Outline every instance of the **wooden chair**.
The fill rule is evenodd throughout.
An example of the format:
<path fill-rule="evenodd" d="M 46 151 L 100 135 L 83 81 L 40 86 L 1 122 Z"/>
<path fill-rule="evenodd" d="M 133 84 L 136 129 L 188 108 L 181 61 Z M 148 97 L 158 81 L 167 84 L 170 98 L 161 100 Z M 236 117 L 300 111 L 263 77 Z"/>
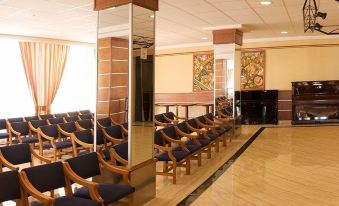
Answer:
<path fill-rule="evenodd" d="M 127 139 L 128 131 L 126 134 L 126 130 L 120 125 L 115 125 L 113 126 L 112 126 L 102 129 L 103 134 L 106 140 L 106 142 L 110 142 L 114 145 L 115 144 L 123 143 L 121 142 L 127 141 Z"/>
<path fill-rule="evenodd" d="M 67 112 L 67 113 L 69 117 L 77 116 L 80 114 L 76 111 L 72 111 L 74 112 Z"/>
<path fill-rule="evenodd" d="M 71 183 L 66 177 L 63 166 L 63 163 L 59 162 L 52 163 L 23 169 L 19 174 L 24 196 L 31 196 L 41 202 L 39 205 L 48 206 L 101 206 L 100 202 L 95 201 L 83 198 L 75 197 L 72 192 Z M 54 196 L 54 190 L 58 189 L 63 187 L 66 195 L 57 197 Z M 86 184 L 85 180 L 84 182 L 79 181 L 76 183 L 81 184 Z M 95 191 L 94 187 L 90 187 L 90 191 Z M 44 194 L 49 191 L 51 195 Z"/>
<path fill-rule="evenodd" d="M 165 119 L 163 114 L 158 114 L 154 116 L 154 123 L 156 127 L 158 126 L 162 127 L 166 127 L 174 125 L 171 123 L 172 122 Z"/>
<path fill-rule="evenodd" d="M 6 119 L 6 123 L 9 124 L 7 123 L 21 122 L 25 121 L 23 117 L 18 117 L 16 118 L 10 118 Z"/>
<path fill-rule="evenodd" d="M 63 155 L 66 154 L 73 153 L 72 151 L 66 152 L 61 151 L 68 148 L 72 148 L 72 142 L 69 140 L 62 140 L 60 135 L 58 131 L 57 125 L 48 125 L 46 126 L 42 126 L 38 128 L 39 146 L 40 155 L 43 155 L 43 150 L 52 148 L 53 150 L 53 155 L 52 157 L 54 161 L 55 161 Z"/>
<path fill-rule="evenodd" d="M 27 206 L 28 204 L 27 198 L 25 199 L 23 198 L 22 191 L 20 184 L 19 176 L 18 171 L 14 170 L 16 171 L 9 171 L 0 173 L 0 183 L 1 181 L 0 188 L 0 204 L 1 206 L 3 202 L 12 200 L 16 202 L 16 206 Z"/>
<path fill-rule="evenodd" d="M 167 137 L 167 135 L 163 135 L 161 130 L 159 130 L 154 133 L 154 148 L 159 151 L 155 155 L 156 160 L 163 162 L 163 169 L 161 172 L 157 171 L 156 174 L 158 175 L 169 176 L 173 177 L 173 184 L 176 184 L 177 177 L 176 173 L 177 167 L 184 167 L 186 170 L 186 174 L 189 175 L 190 173 L 190 158 L 191 154 L 186 146 L 183 141 L 172 139 Z M 171 144 L 176 144 L 179 146 L 174 146 Z"/>
<path fill-rule="evenodd" d="M 29 128 L 31 132 L 32 135 L 38 135 L 38 129 L 40 126 L 44 126 L 48 125 L 47 121 L 45 120 L 33 120 L 29 122 L 28 121 Z"/>
<path fill-rule="evenodd" d="M 93 118 L 92 114 L 88 113 L 90 114 L 83 114 L 78 116 L 80 120 L 82 120 L 91 119 L 89 120 L 93 119 Z"/>
<path fill-rule="evenodd" d="M 77 156 L 85 154 L 94 151 L 94 131 L 91 129 L 84 129 L 86 130 L 76 131 L 71 134 L 71 138 L 73 150 L 73 156 Z M 105 147 L 105 142 L 101 133 L 96 135 L 97 141 L 97 150 L 100 151 L 104 149 Z M 82 151 L 82 152 L 79 151 L 83 150 Z"/>
<path fill-rule="evenodd" d="M 43 119 L 47 120 L 48 119 L 55 118 L 53 114 L 46 114 L 44 115 L 39 115 L 39 119 L 42 120 Z"/>
<path fill-rule="evenodd" d="M 29 127 L 29 123 L 27 122 L 16 122 L 12 123 L 8 123 L 9 139 L 9 144 L 11 145 L 14 143 L 26 143 L 31 144 L 38 143 L 39 141 L 38 136 L 35 134 L 33 135 Z"/>
<path fill-rule="evenodd" d="M 122 142 L 124 143 L 117 144 L 113 146 L 110 150 L 110 155 L 112 164 L 116 166 L 122 166 L 127 168 L 128 164 L 128 142 Z"/>
<path fill-rule="evenodd" d="M 75 122 L 75 123 L 77 130 L 93 129 L 94 125 L 93 122 L 94 121 L 90 119 L 87 119 L 83 120 L 79 120 Z"/>
<path fill-rule="evenodd" d="M 68 117 L 68 114 L 66 113 L 56 113 L 58 114 L 54 114 L 55 118 L 59 118 Z"/>
<path fill-rule="evenodd" d="M 180 117 L 176 115 L 172 112 L 166 112 L 168 113 L 164 113 L 162 114 L 165 120 L 169 122 L 172 122 L 174 124 L 178 124 L 180 120 L 188 120 L 184 117 Z"/>
<path fill-rule="evenodd" d="M 223 147 L 227 146 L 227 132 L 224 127 L 219 125 L 213 124 L 209 124 L 204 116 L 200 116 L 196 118 L 195 119 L 196 123 L 201 127 L 205 128 L 212 131 L 212 132 L 221 136 L 222 136 Z"/>
<path fill-rule="evenodd" d="M 232 137 L 234 134 L 234 119 L 233 117 L 223 118 L 216 116 L 213 115 L 213 113 L 209 113 L 203 116 L 205 117 L 206 123 L 217 126 L 217 128 L 220 128 L 226 132 L 226 136 L 227 134 L 230 138 L 230 141 L 232 141 Z"/>
<path fill-rule="evenodd" d="M 75 122 L 79 120 L 80 120 L 78 116 L 77 115 L 75 116 L 64 117 L 64 122 L 68 123 L 69 122 Z"/>
<path fill-rule="evenodd" d="M 191 140 L 185 141 L 182 140 L 180 135 L 178 135 L 174 126 L 169 126 L 171 127 L 167 127 L 161 130 L 161 133 L 165 139 L 172 141 L 174 140 L 181 141 L 185 144 L 187 149 L 190 151 L 191 155 L 190 159 L 193 160 L 197 160 L 199 167 L 201 164 L 201 157 L 202 147 L 200 143 L 196 140 L 192 141 Z"/>
<path fill-rule="evenodd" d="M 48 126 L 49 125 L 64 123 L 64 118 L 62 117 L 58 117 L 60 118 L 55 118 L 47 119 Z"/>
<path fill-rule="evenodd" d="M 106 162 L 96 153 L 87 154 L 69 159 L 66 160 L 64 164 L 65 172 L 67 174 L 67 178 L 69 178 L 69 182 L 82 183 L 85 187 L 78 188 L 74 193 L 73 196 L 82 198 L 91 199 L 101 203 L 103 205 L 110 205 L 126 197 L 130 197 L 130 204 L 133 205 L 133 194 L 135 189 L 128 184 L 129 180 L 128 175 L 129 175 L 129 171 L 119 167 L 115 167 L 111 165 Z M 117 173 L 122 174 L 126 183 L 124 184 L 99 183 L 85 180 L 95 176 L 100 176 L 102 173 L 101 168 L 105 169 L 113 173 Z"/>
<path fill-rule="evenodd" d="M 191 130 L 187 125 L 186 122 L 182 122 L 174 126 L 177 136 L 179 136 L 181 139 L 185 137 L 189 139 L 188 140 L 186 143 L 186 144 L 193 145 L 201 145 L 201 152 L 206 153 L 208 159 L 211 158 L 211 146 L 212 148 L 211 140 L 204 132 L 195 130 Z M 198 164 L 200 166 L 201 164 L 201 160 Z"/>
<path fill-rule="evenodd" d="M 0 147 L 0 172 L 2 172 L 3 168 L 4 167 L 5 167 L 11 170 L 19 170 L 18 164 L 19 165 L 27 163 L 30 163 L 30 166 L 34 166 L 33 156 L 42 162 L 49 163 L 52 161 L 36 153 L 31 145 L 27 144 L 16 144 L 18 145 L 13 145 L 4 147 Z"/>
<path fill-rule="evenodd" d="M 60 134 L 63 138 L 67 138 L 68 137 L 70 139 L 73 132 L 77 131 L 77 129 L 75 125 L 75 122 L 67 122 L 69 123 L 65 123 L 57 124 L 57 127 Z"/>
<path fill-rule="evenodd" d="M 28 117 L 24 117 L 24 120 L 27 122 L 35 120 L 39 120 L 39 117 L 37 116 L 26 116 Z"/>
<path fill-rule="evenodd" d="M 115 125 L 111 120 L 111 118 L 109 117 L 105 117 L 107 118 L 102 118 L 97 120 L 97 123 L 98 127 L 102 129 L 108 127 Z"/>

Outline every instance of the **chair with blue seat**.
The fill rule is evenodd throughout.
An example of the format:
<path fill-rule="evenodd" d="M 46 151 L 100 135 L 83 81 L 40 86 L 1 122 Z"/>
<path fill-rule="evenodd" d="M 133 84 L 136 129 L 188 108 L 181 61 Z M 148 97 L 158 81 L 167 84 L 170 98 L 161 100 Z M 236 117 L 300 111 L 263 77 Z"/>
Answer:
<path fill-rule="evenodd" d="M 47 119 L 55 118 L 53 114 L 45 114 L 43 115 L 39 115 L 39 117 L 42 121 L 42 119 L 48 120 Z"/>
<path fill-rule="evenodd" d="M 70 138 L 72 133 L 76 131 L 77 131 L 77 129 L 75 125 L 75 122 L 69 122 L 67 123 L 63 123 L 57 124 L 57 127 L 59 132 L 61 136 L 65 138 L 69 137 Z"/>
<path fill-rule="evenodd" d="M 76 131 L 71 134 L 71 138 L 73 150 L 73 156 L 76 156 L 74 157 L 84 154 L 89 153 L 94 151 L 94 131 L 91 129 L 86 129 L 84 130 Z M 100 135 L 100 134 L 96 136 L 97 138 L 97 150 L 99 151 L 105 148 L 105 143 Z"/>
<path fill-rule="evenodd" d="M 66 113 L 56 113 L 58 114 L 54 114 L 55 118 L 59 118 L 68 117 L 68 114 Z"/>
<path fill-rule="evenodd" d="M 184 117 L 180 117 L 176 115 L 172 112 L 165 112 L 167 113 L 163 113 L 163 115 L 164 119 L 168 121 L 173 123 L 174 124 L 178 124 L 180 120 L 184 120 L 182 121 L 188 120 Z"/>
<path fill-rule="evenodd" d="M 105 183 L 99 183 L 91 181 L 86 180 L 86 179 L 97 176 L 101 176 L 102 172 L 102 168 L 110 172 L 115 173 L 122 174 L 126 182 L 128 182 L 129 171 L 121 168 L 113 166 L 104 161 L 99 154 L 93 152 L 88 154 L 72 158 L 66 160 L 64 164 L 65 171 L 69 180 L 76 183 L 79 182 L 86 183 L 83 187 L 79 188 L 74 192 L 73 196 L 82 198 L 91 199 L 102 203 L 102 205 L 110 205 L 124 198 L 129 198 L 130 204 L 133 205 L 133 193 L 135 192 L 135 188 L 131 187 L 128 183 L 113 184 L 104 182 Z"/>
<path fill-rule="evenodd" d="M 72 193 L 71 183 L 66 176 L 64 170 L 63 163 L 59 162 L 52 163 L 23 169 L 19 174 L 23 191 L 24 196 L 31 196 L 40 202 L 35 205 L 44 206 L 102 206 L 100 202 L 88 199 L 81 198 L 74 196 L 73 191 Z M 61 196 L 55 197 L 53 191 L 61 188 L 65 188 L 64 189 L 66 196 Z M 90 187 L 91 192 L 95 190 L 94 187 Z M 86 182 L 80 182 L 76 182 L 81 185 Z M 50 196 L 45 193 L 50 191 L 51 195 Z"/>
<path fill-rule="evenodd" d="M 11 145 L 17 143 L 23 143 L 34 144 L 39 142 L 38 136 L 35 133 L 34 136 L 29 128 L 29 123 L 27 122 L 15 122 L 13 123 L 8 123 L 9 139 L 9 144 Z"/>
<path fill-rule="evenodd" d="M 64 121 L 63 117 L 58 117 L 60 118 L 55 118 L 47 119 L 47 122 L 49 125 L 56 124 L 64 123 Z"/>
<path fill-rule="evenodd" d="M 102 129 L 108 127 L 115 125 L 111 120 L 111 118 L 109 117 L 104 117 L 106 118 L 101 118 L 97 120 L 97 123 L 98 127 Z"/>
<path fill-rule="evenodd" d="M 36 153 L 32 146 L 28 144 L 16 144 L 18 145 L 13 145 L 4 147 L 0 147 L 0 172 L 2 172 L 3 168 L 3 167 L 7 168 L 11 170 L 19 170 L 19 165 L 30 163 L 30 166 L 34 166 L 34 163 L 33 156 L 42 162 L 46 163 L 50 163 L 52 161 Z"/>
<path fill-rule="evenodd" d="M 72 111 L 74 112 L 67 112 L 67 113 L 69 117 L 77 116 L 80 114 L 76 111 Z"/>
<path fill-rule="evenodd" d="M 38 128 L 39 146 L 40 155 L 43 155 L 43 150 L 46 149 L 53 149 L 53 155 L 52 157 L 54 161 L 55 161 L 63 155 L 71 153 L 72 154 L 74 153 L 71 151 L 67 151 L 65 152 L 62 150 L 72 148 L 72 143 L 70 139 L 64 140 L 62 139 L 57 127 L 57 125 L 45 125 L 47 126 L 42 126 Z"/>
<path fill-rule="evenodd" d="M 212 131 L 212 133 L 217 134 L 221 136 L 222 136 L 222 138 L 223 146 L 227 146 L 227 132 L 224 127 L 214 123 L 212 124 L 208 123 L 204 115 L 197 117 L 195 119 L 196 122 L 199 126 Z"/>
<path fill-rule="evenodd" d="M 123 143 L 121 142 L 127 141 L 127 135 L 121 125 L 116 125 L 112 126 L 105 128 L 102 129 L 103 134 L 108 144 L 109 143 L 111 142 L 113 145 L 116 144 Z"/>
<path fill-rule="evenodd" d="M 190 173 L 190 160 L 191 154 L 186 145 L 183 141 L 167 138 L 167 136 L 162 135 L 162 130 L 157 130 L 154 134 L 154 148 L 158 151 L 155 156 L 155 160 L 163 162 L 163 168 L 162 172 L 156 172 L 157 175 L 170 176 L 173 178 L 173 184 L 176 184 L 177 177 L 176 172 L 177 174 L 177 167 L 184 167 L 186 170 L 186 174 L 189 175 Z M 178 146 L 174 146 L 174 144 L 177 145 Z"/>
<path fill-rule="evenodd" d="M 173 126 L 169 126 L 171 127 L 167 127 L 161 130 L 161 134 L 162 134 L 164 138 L 173 140 L 182 141 L 186 146 L 191 153 L 191 160 L 197 160 L 199 167 L 201 164 L 201 157 L 202 145 L 196 140 L 188 140 L 188 141 L 180 139 L 183 137 L 177 133 L 175 127 Z"/>
<path fill-rule="evenodd" d="M 29 126 L 29 128 L 31 132 L 32 135 L 38 135 L 38 129 L 40 126 L 44 126 L 48 125 L 47 121 L 45 120 L 33 120 L 28 122 Z"/>
<path fill-rule="evenodd" d="M 39 120 L 39 117 L 37 116 L 28 116 L 24 117 L 24 120 L 27 122 L 35 120 Z"/>
<path fill-rule="evenodd" d="M 230 138 L 230 142 L 232 139 L 232 138 L 234 130 L 234 119 L 233 117 L 223 118 L 218 116 L 214 116 L 213 113 L 209 113 L 205 115 L 204 116 L 204 117 L 207 123 L 213 125 L 215 125 L 220 128 L 224 130 Z"/>
<path fill-rule="evenodd" d="M 6 139 L 6 145 L 8 142 L 9 135 L 8 135 L 6 123 L 6 119 L 0 119 L 0 139 Z"/>
<path fill-rule="evenodd" d="M 64 122 L 68 123 L 69 122 L 75 122 L 79 120 L 79 117 L 77 115 L 75 116 L 63 117 L 64 121 Z"/>
<path fill-rule="evenodd" d="M 26 206 L 28 202 L 27 199 L 28 198 L 24 199 L 22 195 L 22 190 L 20 184 L 19 176 L 18 171 L 14 170 L 16 171 L 9 171 L 0 173 L 0 183 L 1 181 L 0 188 L 0 204 L 1 206 L 3 202 L 10 201 L 14 201 L 16 202 L 16 206 Z"/>
<path fill-rule="evenodd" d="M 116 166 L 122 166 L 127 167 L 128 165 L 128 143 L 127 141 L 122 143 L 114 145 L 110 150 L 110 152 L 111 162 Z"/>
<path fill-rule="evenodd" d="M 93 122 L 94 121 L 90 119 L 87 119 L 83 120 L 79 120 L 75 122 L 76 127 L 78 130 L 93 129 L 94 125 Z"/>
<path fill-rule="evenodd" d="M 180 138 L 188 138 L 187 144 L 200 145 L 202 146 L 201 151 L 202 153 L 206 153 L 208 159 L 211 158 L 211 151 L 212 143 L 211 139 L 207 136 L 205 132 L 202 131 L 192 130 L 187 126 L 186 121 L 184 122 L 182 122 L 174 126 L 175 130 L 177 134 Z M 200 167 L 201 163 L 201 160 L 198 159 L 198 164 Z"/>

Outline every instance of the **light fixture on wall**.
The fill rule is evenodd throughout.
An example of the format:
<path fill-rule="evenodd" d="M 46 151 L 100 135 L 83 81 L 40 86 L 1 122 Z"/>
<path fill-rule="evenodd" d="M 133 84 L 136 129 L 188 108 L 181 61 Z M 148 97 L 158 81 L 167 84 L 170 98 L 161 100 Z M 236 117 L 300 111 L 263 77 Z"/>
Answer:
<path fill-rule="evenodd" d="M 272 2 L 267 0 L 264 0 L 260 1 L 260 4 L 266 6 L 273 4 L 272 3 Z"/>
<path fill-rule="evenodd" d="M 303 8 L 304 31 L 305 33 L 309 31 L 313 32 L 317 31 L 327 35 L 339 35 L 339 25 L 322 25 L 317 22 L 317 17 L 319 17 L 324 20 L 327 16 L 327 13 L 319 11 L 317 5 L 316 0 L 305 0 L 305 2 Z M 335 1 L 339 2 L 339 0 Z"/>

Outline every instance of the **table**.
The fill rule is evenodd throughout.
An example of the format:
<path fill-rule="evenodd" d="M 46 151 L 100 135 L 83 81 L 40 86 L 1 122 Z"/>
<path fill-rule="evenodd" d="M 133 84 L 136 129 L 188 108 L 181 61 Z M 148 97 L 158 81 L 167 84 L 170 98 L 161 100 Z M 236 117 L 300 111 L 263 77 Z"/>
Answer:
<path fill-rule="evenodd" d="M 214 103 L 210 103 L 206 102 L 207 103 L 199 103 L 195 105 L 200 106 L 204 106 L 206 109 L 206 114 L 210 113 L 214 113 Z M 210 109 L 211 106 L 211 111 Z"/>
<path fill-rule="evenodd" d="M 169 107 L 172 106 L 176 106 L 176 104 L 172 103 L 155 103 L 156 106 L 162 106 L 166 108 L 166 113 L 169 112 Z"/>
<path fill-rule="evenodd" d="M 181 106 L 185 108 L 185 117 L 188 121 L 189 115 L 189 106 L 194 106 L 197 104 L 195 103 L 178 103 L 175 105 L 180 106 Z M 178 114 L 178 110 L 177 108 L 177 112 Z"/>

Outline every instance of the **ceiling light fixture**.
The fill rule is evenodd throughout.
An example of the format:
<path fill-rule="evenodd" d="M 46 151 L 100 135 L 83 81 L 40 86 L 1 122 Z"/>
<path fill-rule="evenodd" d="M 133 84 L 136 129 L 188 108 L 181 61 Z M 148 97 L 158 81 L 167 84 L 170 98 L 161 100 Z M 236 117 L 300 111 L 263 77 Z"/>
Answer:
<path fill-rule="evenodd" d="M 262 5 L 267 6 L 272 4 L 272 2 L 271 1 L 263 0 L 259 3 Z"/>
<path fill-rule="evenodd" d="M 150 15 L 150 18 L 154 19 L 155 17 L 155 15 Z"/>
<path fill-rule="evenodd" d="M 200 39 L 205 40 L 209 39 L 207 38 L 209 37 L 203 37 Z"/>
<path fill-rule="evenodd" d="M 288 32 L 286 31 L 282 31 L 281 34 L 288 34 Z"/>

